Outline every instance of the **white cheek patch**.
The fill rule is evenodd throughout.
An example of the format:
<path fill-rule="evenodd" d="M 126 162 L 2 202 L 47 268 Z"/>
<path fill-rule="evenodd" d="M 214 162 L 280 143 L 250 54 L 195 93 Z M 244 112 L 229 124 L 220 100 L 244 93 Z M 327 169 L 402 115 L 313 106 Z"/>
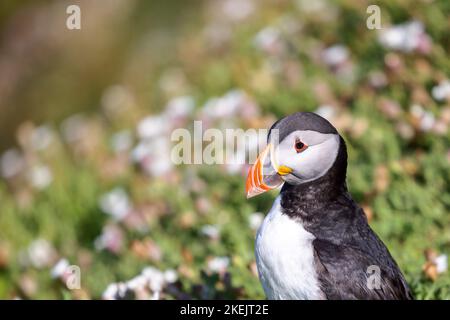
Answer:
<path fill-rule="evenodd" d="M 287 136 L 277 148 L 277 152 L 279 164 L 293 169 L 293 174 L 285 177 L 286 181 L 294 183 L 299 179 L 303 182 L 314 180 L 324 175 L 332 166 L 337 156 L 340 142 L 338 134 L 324 134 L 312 131 L 296 131 Z M 297 153 L 294 147 L 295 139 L 299 139 L 309 147 L 302 152 Z"/>

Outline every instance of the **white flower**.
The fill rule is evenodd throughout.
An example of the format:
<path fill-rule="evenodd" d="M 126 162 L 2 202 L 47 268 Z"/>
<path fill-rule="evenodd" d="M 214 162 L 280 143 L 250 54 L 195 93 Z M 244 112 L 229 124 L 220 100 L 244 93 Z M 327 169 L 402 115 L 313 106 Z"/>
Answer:
<path fill-rule="evenodd" d="M 51 264 L 54 259 L 56 255 L 55 251 L 53 247 L 47 240 L 41 239 L 37 239 L 30 244 L 27 251 L 29 260 L 32 265 L 37 268 L 42 268 L 47 267 Z"/>
<path fill-rule="evenodd" d="M 115 254 L 119 253 L 122 248 L 123 244 L 123 240 L 124 236 L 122 231 L 119 226 L 113 224 L 109 224 L 104 226 L 101 234 L 94 240 L 94 245 L 97 250 L 103 250 L 105 249 Z"/>
<path fill-rule="evenodd" d="M 425 131 L 429 131 L 434 127 L 435 121 L 436 123 L 435 118 L 433 114 L 429 112 L 425 112 L 424 115 L 421 120 L 420 125 L 421 130 L 427 132 Z"/>
<path fill-rule="evenodd" d="M 132 133 L 128 130 L 124 130 L 114 134 L 111 138 L 111 145 L 114 152 L 119 153 L 127 151 L 132 147 L 133 141 L 133 137 Z"/>
<path fill-rule="evenodd" d="M 332 120 L 336 113 L 336 111 L 334 107 L 329 105 L 320 105 L 315 112 L 317 114 L 330 121 Z"/>
<path fill-rule="evenodd" d="M 43 125 L 44 126 L 40 126 L 34 130 L 33 131 L 31 137 L 31 143 L 32 147 L 36 150 L 43 150 L 47 148 L 52 142 L 54 138 L 52 130 L 47 126 Z"/>
<path fill-rule="evenodd" d="M 145 288 L 148 282 L 148 279 L 143 275 L 139 275 L 126 282 L 126 284 L 129 289 L 134 291 L 136 290 L 140 290 Z"/>
<path fill-rule="evenodd" d="M 436 269 L 439 274 L 442 273 L 446 272 L 448 268 L 448 260 L 447 255 L 443 254 L 434 259 L 434 263 L 436 264 Z"/>
<path fill-rule="evenodd" d="M 28 174 L 28 179 L 33 187 L 40 190 L 47 188 L 51 183 L 53 179 L 53 177 L 52 173 L 49 168 L 49 167 L 43 165 L 39 165 L 33 167 Z"/>
<path fill-rule="evenodd" d="M 419 126 L 420 130 L 426 132 L 432 129 L 435 123 L 435 119 L 434 115 L 430 112 L 424 110 L 421 105 L 415 104 L 411 106 L 411 114 L 416 118 L 419 120 Z"/>
<path fill-rule="evenodd" d="M 152 152 L 151 144 L 149 142 L 143 141 L 137 144 L 133 149 L 131 153 L 131 158 L 134 162 L 139 163 L 145 160 L 145 158 L 149 156 Z"/>
<path fill-rule="evenodd" d="M 165 137 L 159 137 L 154 139 L 141 141 L 133 150 L 131 156 L 133 161 L 139 164 L 144 171 L 151 176 L 161 176 L 169 172 L 172 168 L 173 164 L 170 157 L 170 152 L 171 148 L 169 140 Z"/>
<path fill-rule="evenodd" d="M 115 220 L 119 221 L 125 218 L 132 208 L 128 196 L 126 192 L 123 188 L 117 187 L 108 193 L 102 196 L 100 200 L 100 207 L 102 211 L 112 216 Z"/>
<path fill-rule="evenodd" d="M 142 271 L 142 275 L 147 279 L 149 286 L 150 289 L 154 292 L 158 292 L 162 291 L 165 281 L 164 277 L 164 273 L 157 269 L 153 267 L 147 267 Z"/>
<path fill-rule="evenodd" d="M 265 28 L 258 32 L 254 39 L 254 44 L 255 42 L 256 47 L 266 52 L 272 52 L 279 44 L 281 40 L 281 36 L 279 31 L 275 28 L 271 26 Z"/>
<path fill-rule="evenodd" d="M 230 20 L 235 21 L 239 21 L 243 20 L 249 16 L 253 13 L 255 9 L 255 5 L 252 0 L 221 0 L 222 7 L 222 11 Z"/>
<path fill-rule="evenodd" d="M 177 281 L 178 280 L 178 276 L 176 271 L 172 269 L 169 269 L 164 272 L 164 278 L 167 283 L 173 283 Z"/>
<path fill-rule="evenodd" d="M 434 99 L 438 101 L 442 101 L 450 97 L 450 82 L 449 80 L 445 80 L 438 85 L 432 88 L 432 92 L 431 93 Z"/>
<path fill-rule="evenodd" d="M 167 133 L 168 127 L 167 120 L 164 116 L 160 115 L 158 116 L 150 116 L 146 117 L 139 122 L 137 126 L 137 133 L 140 139 L 150 139 Z"/>
<path fill-rule="evenodd" d="M 102 299 L 107 300 L 115 300 L 118 289 L 118 287 L 116 283 L 110 283 L 102 294 Z"/>
<path fill-rule="evenodd" d="M 146 173 L 150 175 L 155 177 L 164 175 L 171 171 L 172 167 L 173 167 L 173 163 L 170 157 L 170 147 L 168 141 L 165 139 L 157 139 L 153 144 L 155 152 L 152 156 L 150 161 L 144 164 L 143 168 L 145 169 Z"/>
<path fill-rule="evenodd" d="M 220 98 L 215 98 L 209 99 L 206 103 L 204 107 L 204 113 L 208 115 L 212 118 L 219 118 L 217 119 L 228 118 L 234 116 L 238 110 L 240 96 L 238 92 L 231 92 Z"/>
<path fill-rule="evenodd" d="M 231 260 L 227 257 L 215 257 L 209 261 L 208 262 L 208 269 L 211 271 L 221 273 L 219 272 L 223 272 L 228 268 L 230 261 Z"/>
<path fill-rule="evenodd" d="M 171 99 L 166 106 L 165 115 L 168 117 L 173 119 L 174 118 L 178 119 L 179 118 L 185 118 L 192 114 L 193 109 L 194 111 L 195 103 L 193 97 L 189 96 L 182 96 Z"/>
<path fill-rule="evenodd" d="M 20 173 L 24 169 L 25 165 L 25 160 L 21 154 L 17 149 L 11 149 L 2 154 L 0 161 L 0 170 L 1 176 L 7 179 L 12 177 Z"/>
<path fill-rule="evenodd" d="M 325 63 L 326 64 L 332 67 L 338 66 L 345 62 L 348 58 L 349 56 L 349 52 L 347 48 L 345 46 L 338 44 L 325 49 L 321 54 L 322 59 Z"/>
<path fill-rule="evenodd" d="M 255 114 L 257 114 L 259 110 L 257 105 L 250 99 L 244 91 L 238 89 L 234 89 L 229 91 L 221 97 L 215 97 L 211 98 L 206 102 L 201 111 L 204 116 L 209 119 L 216 120 L 214 119 L 227 120 L 233 118 L 231 117 L 240 116 L 246 118 L 253 118 Z"/>
<path fill-rule="evenodd" d="M 172 269 L 169 269 L 164 272 L 150 266 L 145 268 L 144 268 L 140 274 L 125 282 L 113 283 L 109 285 L 102 295 L 103 299 L 121 299 L 126 298 L 128 294 L 133 292 L 137 299 L 147 299 L 158 300 L 162 291 L 167 284 L 176 282 L 178 278 L 176 271 Z"/>
<path fill-rule="evenodd" d="M 381 88 L 385 87 L 388 83 L 388 78 L 387 80 L 386 74 L 380 71 L 373 71 L 369 73 L 368 78 L 370 84 L 375 88 Z"/>
<path fill-rule="evenodd" d="M 259 228 L 262 223 L 264 219 L 264 215 L 263 214 L 259 212 L 254 212 L 256 213 L 252 213 L 249 217 L 249 225 L 252 230 L 256 230 Z"/>
<path fill-rule="evenodd" d="M 51 277 L 55 279 L 64 277 L 65 274 L 69 266 L 69 262 L 67 259 L 63 258 L 58 261 L 52 269 L 51 272 Z"/>
<path fill-rule="evenodd" d="M 386 29 L 381 29 L 379 36 L 379 41 L 382 45 L 388 49 L 396 50 L 404 52 L 411 52 L 418 49 L 423 46 L 425 42 L 429 41 L 428 37 L 425 33 L 423 24 L 418 21 L 411 21 L 402 24 L 396 25 Z"/>
<path fill-rule="evenodd" d="M 109 284 L 105 291 L 104 291 L 102 295 L 102 299 L 107 300 L 114 300 L 121 299 L 125 298 L 126 295 L 128 290 L 127 285 L 124 283 L 111 283 L 113 284 Z"/>
<path fill-rule="evenodd" d="M 218 239 L 220 235 L 220 231 L 218 227 L 214 225 L 206 225 L 201 228 L 201 233 L 211 239 Z"/>

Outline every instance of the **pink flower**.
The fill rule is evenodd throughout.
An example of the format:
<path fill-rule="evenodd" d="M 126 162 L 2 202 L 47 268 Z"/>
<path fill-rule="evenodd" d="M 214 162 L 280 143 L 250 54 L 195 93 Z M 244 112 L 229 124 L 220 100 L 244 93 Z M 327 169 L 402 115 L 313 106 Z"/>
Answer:
<path fill-rule="evenodd" d="M 101 197 L 99 202 L 101 210 L 107 214 L 111 216 L 117 221 L 123 220 L 130 212 L 132 210 L 132 206 L 130 202 L 129 198 L 126 192 L 123 188 L 118 187 L 105 194 Z"/>
<path fill-rule="evenodd" d="M 107 250 L 115 254 L 119 254 L 123 247 L 124 235 L 122 229 L 116 225 L 112 224 L 106 225 L 103 229 L 102 234 L 95 240 L 94 244 L 97 250 Z"/>

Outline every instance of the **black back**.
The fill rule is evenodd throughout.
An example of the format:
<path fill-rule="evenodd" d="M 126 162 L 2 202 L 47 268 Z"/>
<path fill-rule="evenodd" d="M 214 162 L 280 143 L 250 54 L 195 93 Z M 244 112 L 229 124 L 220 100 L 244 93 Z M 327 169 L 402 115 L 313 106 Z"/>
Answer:
<path fill-rule="evenodd" d="M 288 135 L 292 132 L 298 130 L 308 130 L 315 131 L 326 134 L 337 134 L 337 131 L 329 121 L 318 115 L 314 113 L 308 112 L 297 112 L 281 119 L 275 122 L 269 130 L 269 138 L 273 129 L 278 129 L 279 137 L 279 141 L 281 141 Z"/>

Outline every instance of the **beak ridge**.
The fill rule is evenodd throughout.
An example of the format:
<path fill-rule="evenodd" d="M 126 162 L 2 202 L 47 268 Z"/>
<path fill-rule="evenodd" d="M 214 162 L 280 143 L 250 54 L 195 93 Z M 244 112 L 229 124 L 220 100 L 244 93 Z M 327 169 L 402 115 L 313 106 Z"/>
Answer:
<path fill-rule="evenodd" d="M 277 171 L 273 169 L 270 153 L 272 149 L 272 145 L 269 143 L 266 147 L 261 153 L 254 164 L 249 170 L 246 182 L 246 191 L 247 199 L 263 193 L 277 187 L 284 182 L 278 174 Z M 269 165 L 266 164 L 266 160 L 269 160 Z"/>

